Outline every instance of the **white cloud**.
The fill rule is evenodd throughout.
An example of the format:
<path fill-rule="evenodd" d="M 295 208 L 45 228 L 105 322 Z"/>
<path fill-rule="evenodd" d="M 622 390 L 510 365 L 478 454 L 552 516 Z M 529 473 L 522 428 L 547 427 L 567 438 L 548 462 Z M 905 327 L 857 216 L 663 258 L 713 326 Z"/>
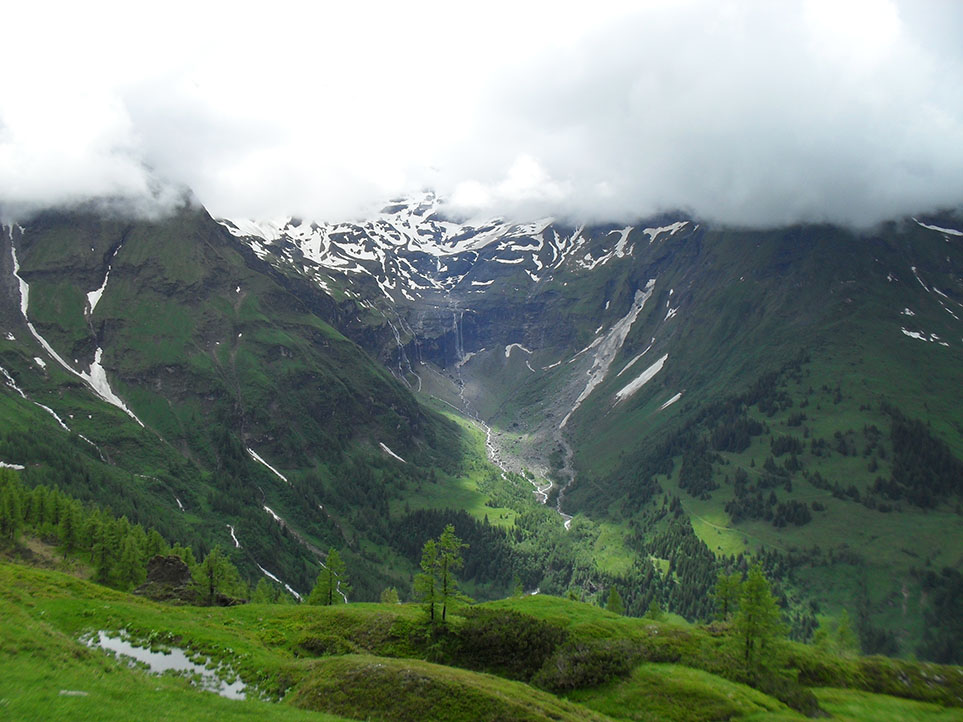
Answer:
<path fill-rule="evenodd" d="M 188 185 L 215 214 L 267 218 L 285 214 L 334 220 L 368 212 L 395 194 L 431 186 L 464 212 L 527 216 L 551 214 L 620 221 L 666 209 L 683 209 L 721 222 L 762 225 L 805 219 L 863 223 L 963 201 L 962 7 L 954 2 L 788 0 L 780 3 L 746 2 L 599 2 L 571 8 L 566 4 L 492 2 L 465 8 L 456 3 L 344 3 L 338 9 L 281 1 L 248 12 L 235 5 L 172 3 L 146 8 L 135 3 L 17 4 L 5 19 L 4 65 L 21 71 L 0 73 L 0 201 L 8 209 L 109 194 L 150 195 L 150 174 Z"/>

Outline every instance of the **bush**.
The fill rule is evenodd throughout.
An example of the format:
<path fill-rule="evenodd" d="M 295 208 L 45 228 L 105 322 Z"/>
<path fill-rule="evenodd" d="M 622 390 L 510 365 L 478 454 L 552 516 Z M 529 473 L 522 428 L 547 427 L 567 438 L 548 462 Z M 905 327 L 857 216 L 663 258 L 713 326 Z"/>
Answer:
<path fill-rule="evenodd" d="M 559 645 L 565 641 L 568 635 L 562 627 L 515 611 L 476 608 L 465 611 L 465 622 L 448 638 L 448 655 L 455 664 L 474 670 L 485 671 L 521 681 L 529 681 L 543 666 Z"/>
<path fill-rule="evenodd" d="M 358 647 L 342 637 L 336 635 L 319 633 L 306 633 L 296 640 L 293 646 L 294 653 L 298 656 L 326 656 L 352 654 L 359 651 Z"/>
<path fill-rule="evenodd" d="M 532 679 L 532 684 L 556 693 L 574 689 L 597 686 L 617 677 L 627 677 L 635 665 L 641 658 L 640 649 L 625 639 L 602 639 L 570 642 L 559 648 Z"/>

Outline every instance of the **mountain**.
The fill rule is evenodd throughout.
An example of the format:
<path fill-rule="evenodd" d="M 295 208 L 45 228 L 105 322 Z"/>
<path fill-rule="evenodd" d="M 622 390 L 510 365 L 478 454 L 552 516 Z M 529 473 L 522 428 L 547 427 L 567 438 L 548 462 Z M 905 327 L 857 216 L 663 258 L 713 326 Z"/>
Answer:
<path fill-rule="evenodd" d="M 533 483 L 567 516 L 581 514 L 598 522 L 588 541 L 603 568 L 618 575 L 645 556 L 671 566 L 673 552 L 657 549 L 666 509 L 681 508 L 708 558 L 763 554 L 786 577 L 786 594 L 798 602 L 800 634 L 813 626 L 817 611 L 859 610 L 864 639 L 888 651 L 911 648 L 945 612 L 926 602 L 956 584 L 962 561 L 953 539 L 963 538 L 959 505 L 963 482 L 961 249 L 963 221 L 954 215 L 889 223 L 867 233 L 816 225 L 767 230 L 731 230 L 678 216 L 666 216 L 629 226 L 570 226 L 547 219 L 523 225 L 500 221 L 458 223 L 446 217 L 439 199 L 427 194 L 392 202 L 377 218 L 362 223 L 322 224 L 287 218 L 268 223 L 222 220 L 223 225 L 280 273 L 318 284 L 343 308 L 341 328 L 416 390 L 442 399 L 487 424 L 494 458 L 505 468 L 531 473 Z M 704 613 L 705 581 L 694 592 L 669 594 L 668 604 L 691 614 Z"/>
<path fill-rule="evenodd" d="M 5 232 L 3 319 L 7 335 L 0 355 L 7 386 L 2 400 L 13 423 L 4 429 L 3 461 L 28 466 L 25 475 L 71 487 L 82 498 L 99 500 L 130 516 L 165 519 L 159 526 L 172 538 L 246 549 L 248 567 L 260 566 L 300 590 L 310 588 L 317 566 L 278 519 L 288 519 L 319 545 L 355 544 L 347 517 L 368 505 L 386 507 L 386 487 L 434 467 L 441 474 L 459 458 L 461 441 L 455 425 L 418 404 L 403 386 L 316 313 L 311 298 L 299 298 L 271 279 L 254 254 L 246 253 L 201 209 L 187 207 L 159 222 L 133 222 L 85 213 L 48 213 Z"/>
<path fill-rule="evenodd" d="M 130 220 L 87 209 L 48 212 L 3 231 L 0 360 L 6 382 L 0 395 L 0 462 L 20 466 L 26 483 L 57 485 L 203 550 L 218 542 L 248 575 L 268 574 L 300 595 L 309 590 L 327 547 L 343 549 L 358 599 L 373 599 L 388 584 L 408 594 L 423 542 L 452 520 L 468 544 L 467 589 L 480 599 L 506 592 L 516 578 L 528 589 L 593 597 L 614 584 L 634 615 L 657 603 L 692 619 L 711 615 L 710 589 L 720 568 L 744 569 L 749 556 L 761 559 L 778 583 L 796 638 L 808 638 L 819 618 L 851 610 L 865 648 L 959 662 L 958 597 L 963 479 L 961 219 L 953 214 L 894 222 L 864 234 L 824 225 L 739 231 L 672 214 L 627 226 L 463 221 L 445 216 L 445 203 L 429 193 L 393 201 L 376 218 L 356 223 L 218 220 L 188 203 L 166 219 Z"/>

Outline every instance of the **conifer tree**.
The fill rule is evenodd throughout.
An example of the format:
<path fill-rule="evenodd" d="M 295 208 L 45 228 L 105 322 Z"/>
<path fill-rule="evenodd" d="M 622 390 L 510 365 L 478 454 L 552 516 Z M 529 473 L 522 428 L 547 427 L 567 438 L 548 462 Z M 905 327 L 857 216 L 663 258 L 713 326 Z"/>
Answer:
<path fill-rule="evenodd" d="M 664 616 L 662 609 L 656 597 L 653 597 L 649 605 L 644 617 L 658 621 L 662 620 Z"/>
<path fill-rule="evenodd" d="M 147 536 L 145 551 L 145 557 L 149 559 L 156 555 L 169 553 L 169 547 L 160 534 L 155 529 L 151 529 Z"/>
<path fill-rule="evenodd" d="M 422 571 L 415 577 L 414 586 L 415 593 L 420 597 L 431 622 L 435 622 L 435 606 L 438 600 L 436 588 L 436 579 L 435 572 L 438 556 L 437 544 L 434 539 L 429 539 L 424 545 L 420 566 Z"/>
<path fill-rule="evenodd" d="M 128 535 L 123 542 L 117 565 L 117 576 L 123 589 L 137 586 L 143 582 L 146 576 L 144 563 L 141 550 L 139 549 L 134 535 Z"/>
<path fill-rule="evenodd" d="M 624 613 L 624 607 L 622 599 L 616 587 L 611 586 L 606 605 L 606 609 L 616 614 L 621 615 Z"/>
<path fill-rule="evenodd" d="M 713 595 L 717 611 L 717 618 L 722 621 L 726 621 L 731 618 L 736 609 L 741 591 L 741 576 L 737 573 L 727 574 L 723 571 L 719 573 L 714 589 Z"/>
<path fill-rule="evenodd" d="M 319 573 L 314 587 L 309 595 L 306 603 L 310 604 L 328 606 L 342 603 L 346 603 L 346 596 L 350 589 L 347 580 L 346 567 L 336 549 L 331 548 Z"/>
<path fill-rule="evenodd" d="M 442 622 L 446 621 L 446 616 L 448 607 L 458 601 L 465 601 L 469 599 L 459 592 L 456 574 L 464 565 L 460 550 L 469 547 L 455 535 L 453 524 L 447 524 L 440 537 L 438 544 L 438 553 L 436 566 L 438 578 L 438 593 L 439 601 L 442 606 Z"/>
<path fill-rule="evenodd" d="M 770 662 L 776 642 L 783 632 L 783 626 L 780 620 L 781 612 L 759 563 L 749 569 L 746 581 L 742 585 L 738 609 L 733 620 L 733 628 L 740 647 L 740 652 L 746 672 L 751 676 Z"/>
<path fill-rule="evenodd" d="M 252 594 L 251 603 L 262 604 L 275 603 L 277 599 L 277 591 L 264 576 L 258 582 Z"/>
<path fill-rule="evenodd" d="M 242 581 L 236 568 L 224 554 L 217 544 L 200 564 L 192 569 L 195 585 L 200 597 L 202 604 L 213 605 L 217 600 L 218 595 L 237 596 L 242 596 L 246 594 L 246 585 Z"/>
<path fill-rule="evenodd" d="M 23 522 L 21 502 L 17 486 L 8 482 L 0 491 L 0 538 L 9 542 L 15 542 L 18 538 Z"/>
<path fill-rule="evenodd" d="M 74 504 L 70 504 L 65 506 L 62 511 L 58 532 L 60 540 L 60 547 L 62 551 L 64 560 L 78 549 L 80 542 L 81 528 L 80 513 Z"/>

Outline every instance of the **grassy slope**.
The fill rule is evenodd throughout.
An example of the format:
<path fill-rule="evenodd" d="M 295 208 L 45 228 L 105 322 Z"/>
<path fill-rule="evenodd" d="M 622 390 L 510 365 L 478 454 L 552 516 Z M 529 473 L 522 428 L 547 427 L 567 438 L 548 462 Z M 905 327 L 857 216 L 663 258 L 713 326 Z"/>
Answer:
<path fill-rule="evenodd" d="M 935 293 L 936 288 L 960 298 L 959 283 L 946 256 L 959 250 L 937 233 L 913 226 L 887 229 L 878 237 L 858 238 L 837 230 L 816 228 L 751 234 L 708 233 L 699 249 L 693 239 L 677 242 L 679 255 L 689 257 L 659 277 L 654 305 L 645 309 L 612 369 L 618 369 L 654 336 L 657 343 L 635 371 L 641 371 L 647 361 L 669 352 L 666 368 L 629 401 L 613 407 L 612 395 L 630 376 L 606 379 L 571 422 L 581 484 L 567 494 L 571 509 L 592 509 L 618 518 L 630 511 L 618 499 L 627 479 L 646 476 L 646 455 L 680 424 L 695 417 L 708 402 L 724 400 L 803 350 L 811 355 L 801 379 L 782 382 L 793 406 L 770 417 L 752 408 L 749 413 L 770 427 L 744 454 L 722 454 L 728 466 L 716 466 L 714 476 L 721 487 L 704 500 L 678 490 L 679 455 L 671 478 L 658 477 L 665 491 L 680 496 L 696 531 L 711 549 L 720 554 L 813 547 L 855 550 L 865 562 L 858 576 L 847 565 L 825 565 L 801 572 L 800 584 L 831 613 L 856 603 L 856 582 L 866 578 L 879 624 L 900 631 L 904 650 L 913 650 L 921 632 L 921 595 L 908 570 L 927 564 L 959 568 L 963 560 L 949 540 L 961 536 L 963 524 L 952 503 L 927 511 L 902 503 L 899 512 L 887 514 L 835 498 L 794 475 L 792 493 L 777 491 L 778 498 L 824 503 L 828 509 L 806 526 L 777 528 L 761 520 L 733 524 L 722 506 L 733 496 L 723 479 L 741 466 L 754 478 L 768 455 L 770 438 L 787 433 L 803 438 L 803 429 L 786 424 L 791 413 L 805 412 L 807 436 L 832 440 L 835 431 L 861 433 L 864 425 L 875 425 L 888 435 L 889 418 L 879 410 L 883 400 L 928 423 L 935 436 L 946 441 L 957 458 L 963 457 L 963 421 L 960 323 L 946 309 L 960 315 L 960 305 Z M 806 453 L 800 457 L 806 471 L 864 491 L 878 475 L 888 478 L 891 456 L 871 472 L 863 455 L 818 458 Z M 906 337 L 900 328 L 937 333 L 950 347 Z M 676 391 L 685 391 L 682 400 L 663 412 L 659 407 Z M 664 320 L 669 299 L 680 315 Z M 843 400 L 832 399 L 838 385 Z M 906 307 L 916 315 L 899 314 Z M 912 265 L 925 283 L 916 280 Z"/>
<path fill-rule="evenodd" d="M 0 709 L 18 719 L 47 719 L 65 715 L 127 720 L 149 709 L 164 709 L 168 719 L 237 719 L 269 716 L 273 719 L 338 719 L 295 709 L 302 706 L 363 719 L 405 720 L 544 719 L 801 719 L 773 698 L 705 671 L 718 661 L 721 641 L 692 627 L 619 617 L 589 605 L 552 598 L 531 597 L 490 603 L 483 608 L 512 610 L 561 627 L 583 643 L 620 639 L 646 649 L 649 658 L 674 654 L 677 662 L 644 661 L 627 677 L 602 686 L 572 691 L 567 701 L 518 682 L 423 661 L 432 648 L 418 608 L 411 605 L 353 605 L 329 608 L 250 605 L 231 608 L 168 607 L 112 591 L 59 573 L 0 562 L 0 610 L 6 623 L 0 629 Z M 269 698 L 284 697 L 280 704 L 255 700 L 236 702 L 194 690 L 183 680 L 172 677 L 153 678 L 114 663 L 110 658 L 75 641 L 86 631 L 127 629 L 133 638 L 184 647 L 228 664 Z M 845 713 L 845 719 L 906 718 L 944 720 L 959 718 L 956 710 L 863 692 L 821 689 L 816 692 L 828 709 Z M 944 676 L 959 672 L 958 668 L 902 667 L 914 685 L 921 683 L 920 672 Z M 838 679 L 859 683 L 852 662 L 836 661 Z M 832 661 L 810 656 L 818 665 Z M 61 690 L 88 693 L 84 695 L 61 694 Z M 797 656 L 809 648 L 794 646 Z"/>
<path fill-rule="evenodd" d="M 0 339 L 0 359 L 31 397 L 48 404 L 69 421 L 72 430 L 94 440 L 114 467 L 103 472 L 114 476 L 141 479 L 121 513 L 150 509 L 162 531 L 173 539 L 234 547 L 226 525 L 231 522 L 242 541 L 243 549 L 232 551 L 236 562 L 253 575 L 259 562 L 304 592 L 317 574 L 312 552 L 279 531 L 260 505 L 267 503 L 306 541 L 322 549 L 341 546 L 355 565 L 365 563 L 372 588 L 358 591 L 373 597 L 395 571 L 411 572 L 377 535 L 380 511 L 361 508 L 383 493 L 395 515 L 402 513 L 401 500 L 414 491 L 412 507 L 463 507 L 483 519 L 485 495 L 477 490 L 484 462 L 459 425 L 419 403 L 379 365 L 325 321 L 309 296 L 284 287 L 248 252 L 244 254 L 204 212 L 185 210 L 157 223 L 110 222 L 88 214 L 47 215 L 37 219 L 17 241 L 23 276 L 31 285 L 30 317 L 48 340 L 82 369 L 99 346 L 113 387 L 149 426 L 144 431 L 119 410 L 95 400 L 79 380 L 49 361 L 43 371 L 31 359 L 45 354 L 23 328 L 15 342 Z M 53 426 L 38 407 L 4 396 L 2 405 L 26 432 Z M 84 317 L 85 292 L 101 285 L 108 261 L 113 265 L 107 289 L 91 318 Z M 290 487 L 245 454 L 244 446 L 253 448 L 292 482 Z M 372 471 L 370 484 L 356 498 L 351 477 L 359 467 Z M 98 488 L 72 488 L 77 496 L 110 504 L 115 496 L 98 496 Z M 4 461 L 49 464 L 41 442 L 31 457 Z M 88 447 L 84 465 L 101 466 L 96 449 Z M 404 464 L 388 457 L 379 444 L 383 443 L 406 460 Z M 418 493 L 429 474 L 438 480 Z M 174 497 L 182 501 L 188 512 L 181 515 Z M 16 319 L 17 307 L 6 311 Z"/>

